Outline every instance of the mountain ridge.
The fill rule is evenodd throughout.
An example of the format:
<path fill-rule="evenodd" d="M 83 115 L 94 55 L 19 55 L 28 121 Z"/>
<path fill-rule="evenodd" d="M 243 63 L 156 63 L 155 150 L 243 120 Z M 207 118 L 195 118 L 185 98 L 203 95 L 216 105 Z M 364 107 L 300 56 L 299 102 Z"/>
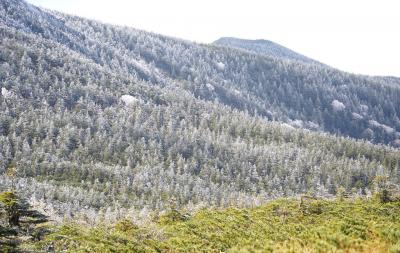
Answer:
<path fill-rule="evenodd" d="M 262 39 L 251 40 L 232 37 L 222 37 L 212 43 L 213 44 L 231 47 L 241 49 L 258 54 L 290 60 L 293 60 L 309 64 L 325 65 L 315 60 L 298 53 L 273 41 Z"/>
<path fill-rule="evenodd" d="M 16 29 L 29 29 L 30 34 L 43 36 L 67 47 L 103 66 L 111 68 L 98 54 L 99 49 L 109 56 L 106 60 L 125 64 L 127 69 L 122 73 L 122 67 L 109 70 L 151 83 L 157 83 L 162 86 L 168 84 L 181 86 L 183 81 L 186 90 L 199 98 L 211 101 L 217 100 L 224 104 L 240 110 L 246 110 L 253 114 L 256 112 L 267 118 L 314 130 L 326 131 L 356 138 L 364 138 L 377 142 L 393 144 L 400 134 L 400 122 L 398 113 L 399 103 L 394 94 L 398 93 L 399 79 L 391 77 L 378 77 L 360 76 L 339 71 L 325 65 L 282 62 L 278 59 L 262 58 L 266 54 L 256 53 L 255 57 L 246 54 L 218 48 L 207 51 L 208 46 L 150 33 L 135 29 L 101 24 L 105 27 L 111 27 L 118 36 L 131 37 L 135 34 L 147 35 L 159 43 L 153 48 L 144 41 L 144 45 L 148 48 L 142 53 L 140 48 L 129 42 L 121 40 L 113 47 L 106 47 L 72 25 L 82 21 L 90 25 L 93 21 L 50 11 L 43 11 L 22 1 L 3 1 L 3 9 L 12 8 L 8 12 L 15 16 L 4 21 Z M 365 105 L 371 110 L 378 104 L 362 100 L 369 99 L 362 90 L 366 83 L 366 89 L 377 89 L 381 86 L 394 90 L 393 97 L 379 101 L 378 106 L 386 106 L 367 115 L 362 121 L 362 129 L 350 130 L 354 127 L 348 126 L 353 119 L 353 114 L 362 115 Z M 352 110 L 345 118 L 339 119 L 343 122 L 342 126 L 327 114 L 322 116 L 315 112 L 306 112 L 305 109 L 311 106 L 335 111 L 331 103 L 336 100 L 343 104 L 345 111 Z M 176 52 L 169 51 L 167 56 L 160 51 L 155 54 L 154 48 L 165 48 L 169 43 L 177 43 Z M 236 66 L 238 57 L 243 58 L 246 69 L 241 69 L 226 63 L 233 60 Z M 285 101 L 283 92 L 276 89 L 275 83 L 287 86 L 283 89 L 289 92 L 290 100 Z M 198 54 L 206 52 L 206 64 L 198 62 L 191 52 Z M 21 13 L 27 13 L 28 19 L 19 16 L 17 10 L 11 10 L 19 5 Z M 196 68 L 206 69 L 205 74 L 192 73 Z M 175 57 L 174 62 L 167 58 L 175 54 L 183 54 L 182 58 Z M 352 94 L 345 90 L 349 84 L 356 92 Z M 304 91 L 314 89 L 311 96 L 319 99 L 310 98 Z M 310 81 L 315 82 L 318 87 L 306 87 Z M 373 137 L 366 133 L 372 131 L 379 135 Z M 281 47 L 275 43 L 264 40 L 255 40 L 264 43 L 268 42 Z M 44 22 L 38 26 L 37 16 Z M 126 55 L 130 55 L 130 59 L 125 58 L 119 51 Z M 292 100 L 298 100 L 299 105 L 294 105 Z M 381 129 L 394 129 L 386 133 Z M 383 92 L 370 90 L 371 94 Z M 312 99 L 311 103 L 305 103 L 306 99 Z M 215 56 L 224 60 L 210 59 Z M 369 124 L 370 120 L 380 124 Z M 127 30 L 131 35 L 122 34 Z M 7 13 L 3 11 L 3 17 L 7 17 Z M 381 98 L 376 97 L 372 100 L 377 101 Z M 103 41 L 112 45 L 112 41 Z M 394 105 L 389 104 L 390 99 Z M 30 14 L 34 11 L 35 15 Z"/>

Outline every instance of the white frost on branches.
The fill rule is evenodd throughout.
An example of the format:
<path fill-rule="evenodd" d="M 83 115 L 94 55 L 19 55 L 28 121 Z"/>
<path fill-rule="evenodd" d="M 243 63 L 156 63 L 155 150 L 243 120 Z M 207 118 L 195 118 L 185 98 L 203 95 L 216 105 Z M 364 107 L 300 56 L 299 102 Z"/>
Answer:
<path fill-rule="evenodd" d="M 334 111 L 343 111 L 346 107 L 343 103 L 337 100 L 333 100 L 331 104 L 332 107 Z"/>
<path fill-rule="evenodd" d="M 130 95 L 122 95 L 120 99 L 127 105 L 132 105 L 137 103 L 138 101 L 138 99 Z"/>

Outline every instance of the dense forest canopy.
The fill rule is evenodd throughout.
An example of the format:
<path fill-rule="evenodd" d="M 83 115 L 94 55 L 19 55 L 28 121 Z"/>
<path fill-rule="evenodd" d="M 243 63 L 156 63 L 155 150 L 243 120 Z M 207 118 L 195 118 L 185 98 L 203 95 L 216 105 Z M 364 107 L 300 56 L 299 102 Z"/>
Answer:
<path fill-rule="evenodd" d="M 180 208 L 201 205 L 226 206 L 233 205 L 246 206 L 259 204 L 274 198 L 309 192 L 319 196 L 333 196 L 341 186 L 352 194 L 369 195 L 376 175 L 387 175 L 394 184 L 400 184 L 400 140 L 400 82 L 398 78 L 360 76 L 347 73 L 319 64 L 307 63 L 216 45 L 202 45 L 129 28 L 109 25 L 36 7 L 19 0 L 1 0 L 0 6 L 0 187 L 6 190 L 12 186 L 31 203 L 53 217 L 64 218 L 82 217 L 90 222 L 113 219 L 130 212 L 139 215 L 149 210 L 163 210 L 173 199 Z M 16 170 L 15 176 L 9 177 L 8 170 Z"/>

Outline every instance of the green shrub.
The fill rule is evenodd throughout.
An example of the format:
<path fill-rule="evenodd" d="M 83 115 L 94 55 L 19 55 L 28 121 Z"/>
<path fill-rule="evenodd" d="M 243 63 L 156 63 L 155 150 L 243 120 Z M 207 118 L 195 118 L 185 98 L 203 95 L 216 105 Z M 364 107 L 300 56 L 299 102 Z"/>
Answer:
<path fill-rule="evenodd" d="M 398 242 L 398 243 L 390 247 L 389 252 L 390 253 L 400 253 L 400 242 Z"/>
<path fill-rule="evenodd" d="M 163 225 L 173 224 L 174 223 L 188 220 L 189 219 L 189 215 L 188 214 L 184 214 L 175 209 L 172 210 L 167 212 L 159 217 L 159 221 L 158 222 Z"/>
<path fill-rule="evenodd" d="M 46 245 L 53 245 L 55 252 L 207 252 L 382 252 L 399 252 L 400 230 L 400 218 L 396 215 L 400 213 L 400 202 L 379 203 L 366 199 L 352 200 L 347 199 L 331 201 L 306 198 L 301 204 L 295 200 L 277 200 L 256 208 L 231 208 L 220 210 L 204 209 L 195 213 L 190 217 L 174 209 L 159 217 L 158 222 L 149 227 L 136 225 L 128 220 L 122 220 L 111 227 L 102 227 L 88 228 L 76 225 L 61 227 L 45 239 Z M 45 249 L 42 244 L 41 250 Z"/>
<path fill-rule="evenodd" d="M 309 196 L 302 196 L 300 200 L 299 209 L 300 207 L 300 212 L 304 215 L 317 215 L 322 214 L 323 210 L 323 205 L 322 201 L 319 200 Z"/>
<path fill-rule="evenodd" d="M 123 219 L 115 224 L 115 229 L 118 231 L 127 233 L 131 233 L 136 231 L 140 228 L 128 219 Z"/>
<path fill-rule="evenodd" d="M 368 227 L 365 222 L 361 219 L 355 217 L 349 218 L 347 217 L 343 219 L 342 224 L 340 228 L 342 233 L 346 235 L 350 235 L 353 237 L 359 238 L 363 240 L 366 240 L 368 235 Z"/>

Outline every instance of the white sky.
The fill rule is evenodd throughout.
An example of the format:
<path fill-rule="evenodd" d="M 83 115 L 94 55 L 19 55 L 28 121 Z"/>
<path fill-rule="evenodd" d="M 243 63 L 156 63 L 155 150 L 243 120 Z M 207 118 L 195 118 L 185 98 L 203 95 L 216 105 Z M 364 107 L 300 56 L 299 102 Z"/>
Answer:
<path fill-rule="evenodd" d="M 349 72 L 373 75 L 391 75 L 400 77 L 400 1 L 395 0 L 255 0 L 135 0 L 27 0 L 36 5 L 109 23 L 129 26 L 166 35 L 199 42 L 209 43 L 223 36 L 229 36 L 250 39 L 266 39 L 271 40 L 316 60 Z"/>

